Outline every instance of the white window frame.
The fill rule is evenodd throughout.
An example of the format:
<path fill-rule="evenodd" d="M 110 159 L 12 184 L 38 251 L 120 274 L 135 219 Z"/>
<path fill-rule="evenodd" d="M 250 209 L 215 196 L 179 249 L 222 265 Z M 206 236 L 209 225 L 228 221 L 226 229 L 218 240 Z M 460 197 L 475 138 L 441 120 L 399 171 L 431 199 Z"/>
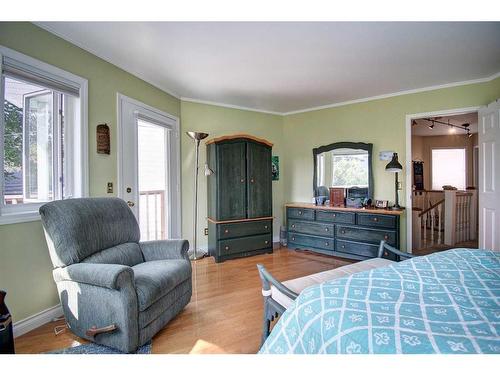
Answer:
<path fill-rule="evenodd" d="M 42 73 L 44 77 L 71 82 L 74 86 L 79 88 L 79 107 L 78 112 L 74 113 L 74 116 L 79 119 L 77 128 L 69 130 L 66 135 L 71 143 L 69 150 L 70 157 L 67 159 L 73 167 L 68 169 L 73 171 L 72 181 L 74 184 L 71 188 L 71 197 L 85 197 L 89 195 L 88 180 L 88 83 L 87 79 L 81 77 L 3 46 L 0 44 L 0 74 L 3 70 L 2 67 L 3 58 L 6 57 L 33 68 Z M 0 83 L 0 107 L 1 111 L 0 122 L 0 165 L 3 167 L 0 175 L 0 225 L 27 222 L 39 220 L 40 216 L 37 209 L 44 203 L 31 203 L 15 205 L 4 205 L 4 180 L 3 176 L 4 154 L 4 118 L 3 114 L 4 96 L 4 85 Z"/>
<path fill-rule="evenodd" d="M 463 150 L 464 152 L 464 164 L 465 168 L 464 173 L 465 177 L 464 181 L 465 181 L 464 191 L 467 187 L 468 179 L 468 165 L 467 148 L 464 146 L 451 146 L 449 147 L 432 147 L 430 151 L 431 163 L 430 170 L 431 190 L 434 190 L 434 169 L 433 150 Z M 441 190 L 443 189 L 439 189 L 437 190 Z"/>

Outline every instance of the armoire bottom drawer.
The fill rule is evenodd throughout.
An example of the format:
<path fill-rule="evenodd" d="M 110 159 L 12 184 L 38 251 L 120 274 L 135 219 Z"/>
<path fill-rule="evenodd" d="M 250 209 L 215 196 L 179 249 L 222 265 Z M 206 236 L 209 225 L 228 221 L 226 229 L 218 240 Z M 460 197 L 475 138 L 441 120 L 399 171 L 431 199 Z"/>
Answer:
<path fill-rule="evenodd" d="M 218 253 L 221 255 L 226 255 L 239 253 L 269 248 L 272 248 L 272 234 L 268 233 L 270 234 L 239 238 L 223 240 L 219 241 L 218 246 Z"/>
<path fill-rule="evenodd" d="M 307 235 L 294 233 L 289 233 L 288 239 L 289 247 L 293 248 L 293 244 L 306 247 L 310 247 L 323 249 L 330 250 L 334 251 L 334 240 L 331 238 L 327 238 Z"/>
<path fill-rule="evenodd" d="M 233 223 L 221 224 L 218 225 L 219 239 L 224 239 L 247 236 L 254 236 L 252 235 L 271 233 L 272 229 L 272 220 L 263 220 L 261 221 L 253 221 Z"/>
<path fill-rule="evenodd" d="M 365 243 L 361 243 L 352 241 L 336 240 L 336 251 L 340 253 L 344 253 L 357 255 L 367 257 L 377 257 L 378 253 L 379 246 Z"/>

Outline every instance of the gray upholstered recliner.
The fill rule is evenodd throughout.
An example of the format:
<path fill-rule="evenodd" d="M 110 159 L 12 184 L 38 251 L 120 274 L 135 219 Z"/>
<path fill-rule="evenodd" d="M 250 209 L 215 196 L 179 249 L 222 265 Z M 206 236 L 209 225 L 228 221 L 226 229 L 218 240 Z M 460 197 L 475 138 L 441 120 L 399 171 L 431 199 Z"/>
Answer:
<path fill-rule="evenodd" d="M 136 219 L 125 202 L 117 198 L 83 198 L 50 202 L 39 208 L 52 262 L 54 266 L 53 275 L 56 282 L 65 317 L 70 328 L 77 336 L 130 353 L 147 342 L 188 304 L 192 294 L 191 266 L 187 253 L 189 245 L 186 240 L 174 240 L 139 242 L 140 232 Z"/>

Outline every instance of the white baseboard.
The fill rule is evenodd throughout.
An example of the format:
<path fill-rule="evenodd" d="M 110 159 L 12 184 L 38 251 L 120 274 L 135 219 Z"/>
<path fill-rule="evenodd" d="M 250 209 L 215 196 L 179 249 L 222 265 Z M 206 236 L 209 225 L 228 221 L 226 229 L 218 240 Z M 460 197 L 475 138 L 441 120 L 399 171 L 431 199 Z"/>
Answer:
<path fill-rule="evenodd" d="M 15 338 L 20 336 L 41 326 L 51 321 L 56 318 L 60 317 L 63 313 L 61 305 L 56 305 L 19 321 L 13 324 L 13 332 Z"/>

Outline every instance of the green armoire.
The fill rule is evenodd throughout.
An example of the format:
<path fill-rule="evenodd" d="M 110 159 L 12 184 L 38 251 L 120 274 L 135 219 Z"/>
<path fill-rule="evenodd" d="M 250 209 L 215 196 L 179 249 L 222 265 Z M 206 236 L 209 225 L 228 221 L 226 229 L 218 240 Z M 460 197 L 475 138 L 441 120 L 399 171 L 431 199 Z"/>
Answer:
<path fill-rule="evenodd" d="M 208 200 L 208 247 L 209 255 L 213 256 L 217 262 L 240 257 L 272 252 L 273 219 L 272 214 L 272 168 L 271 164 L 272 146 L 271 142 L 248 135 L 237 135 L 216 138 L 207 142 L 207 165 L 213 172 L 208 178 L 207 184 Z"/>

